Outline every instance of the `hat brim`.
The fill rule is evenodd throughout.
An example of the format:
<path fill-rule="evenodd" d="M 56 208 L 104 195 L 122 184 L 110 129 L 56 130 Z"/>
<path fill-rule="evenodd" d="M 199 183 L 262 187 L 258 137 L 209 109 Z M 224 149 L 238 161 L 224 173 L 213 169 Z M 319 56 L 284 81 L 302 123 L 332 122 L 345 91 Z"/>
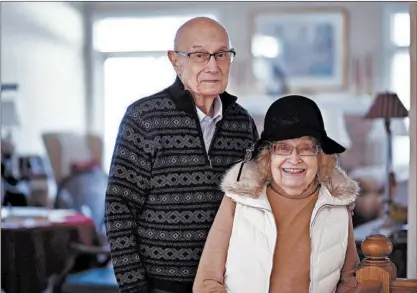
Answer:
<path fill-rule="evenodd" d="M 321 142 L 321 147 L 324 153 L 327 154 L 333 154 L 337 153 L 337 154 L 345 152 L 346 148 L 341 145 L 329 137 L 327 135 Z"/>

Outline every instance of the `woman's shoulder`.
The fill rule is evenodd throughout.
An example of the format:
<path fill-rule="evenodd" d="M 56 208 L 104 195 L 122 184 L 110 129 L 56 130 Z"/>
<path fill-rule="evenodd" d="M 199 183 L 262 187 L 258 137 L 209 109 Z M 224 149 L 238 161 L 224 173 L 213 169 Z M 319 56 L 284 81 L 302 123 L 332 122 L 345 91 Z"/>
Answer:
<path fill-rule="evenodd" d="M 339 168 L 335 168 L 333 171 L 329 182 L 322 182 L 321 192 L 326 193 L 331 195 L 334 200 L 335 201 L 340 204 L 349 205 L 355 202 L 356 198 L 360 192 L 360 188 L 358 183 L 354 180 L 349 177 L 343 169 Z"/>
<path fill-rule="evenodd" d="M 227 171 L 223 177 L 221 184 L 221 188 L 224 192 L 230 196 L 235 196 L 236 195 L 248 197 L 258 197 L 264 192 L 265 184 L 265 177 L 259 170 L 255 161 L 250 161 L 248 162 L 240 162 L 234 165 Z"/>

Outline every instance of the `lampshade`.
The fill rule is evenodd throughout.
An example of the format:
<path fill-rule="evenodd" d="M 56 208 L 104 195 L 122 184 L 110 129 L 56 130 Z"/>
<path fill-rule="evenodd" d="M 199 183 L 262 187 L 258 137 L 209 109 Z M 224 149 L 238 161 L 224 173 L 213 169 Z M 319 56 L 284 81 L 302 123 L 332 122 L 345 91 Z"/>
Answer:
<path fill-rule="evenodd" d="M 13 126 L 18 126 L 19 124 L 19 119 L 15 102 L 12 100 L 2 100 L 1 103 L 1 118 L 2 126 L 10 127 Z"/>
<path fill-rule="evenodd" d="M 386 92 L 382 93 L 379 93 L 373 103 L 366 115 L 363 117 L 368 119 L 387 118 L 401 118 L 408 117 L 408 112 L 398 97 L 396 93 Z"/>

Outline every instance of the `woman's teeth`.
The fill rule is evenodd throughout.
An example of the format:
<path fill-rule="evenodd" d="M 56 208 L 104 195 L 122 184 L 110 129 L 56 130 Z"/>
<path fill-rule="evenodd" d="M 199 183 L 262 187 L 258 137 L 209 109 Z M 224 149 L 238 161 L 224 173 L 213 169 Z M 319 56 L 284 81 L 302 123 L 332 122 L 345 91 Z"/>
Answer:
<path fill-rule="evenodd" d="M 304 172 L 305 170 L 306 169 L 294 168 L 283 168 L 283 171 L 290 174 L 300 174 Z"/>

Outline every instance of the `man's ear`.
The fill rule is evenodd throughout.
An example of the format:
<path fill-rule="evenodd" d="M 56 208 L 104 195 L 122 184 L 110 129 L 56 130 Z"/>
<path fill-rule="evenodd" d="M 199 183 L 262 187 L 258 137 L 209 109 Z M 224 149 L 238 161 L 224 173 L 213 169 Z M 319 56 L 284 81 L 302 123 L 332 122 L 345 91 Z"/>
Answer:
<path fill-rule="evenodd" d="M 179 74 L 180 68 L 179 60 L 177 55 L 174 51 L 170 50 L 167 53 L 169 59 L 173 67 L 177 74 Z"/>

